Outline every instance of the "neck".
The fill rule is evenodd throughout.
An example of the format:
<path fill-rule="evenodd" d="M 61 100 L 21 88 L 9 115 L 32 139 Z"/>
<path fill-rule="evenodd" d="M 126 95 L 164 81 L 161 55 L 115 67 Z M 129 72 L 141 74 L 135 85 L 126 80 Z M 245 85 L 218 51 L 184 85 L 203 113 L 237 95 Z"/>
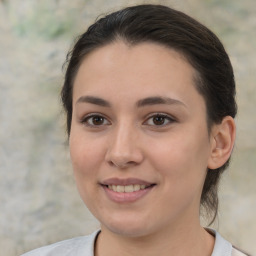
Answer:
<path fill-rule="evenodd" d="M 149 256 L 158 255 L 165 256 L 170 255 L 183 256 L 187 255 L 210 256 L 214 246 L 214 238 L 205 229 L 201 227 L 199 221 L 196 226 L 191 224 L 183 228 L 177 226 L 170 229 L 168 227 L 157 233 L 136 237 L 130 237 L 114 233 L 108 230 L 106 227 L 102 226 L 102 230 L 97 240 L 95 248 L 95 256 L 117 256 L 121 255 L 126 256 L 145 255 Z"/>

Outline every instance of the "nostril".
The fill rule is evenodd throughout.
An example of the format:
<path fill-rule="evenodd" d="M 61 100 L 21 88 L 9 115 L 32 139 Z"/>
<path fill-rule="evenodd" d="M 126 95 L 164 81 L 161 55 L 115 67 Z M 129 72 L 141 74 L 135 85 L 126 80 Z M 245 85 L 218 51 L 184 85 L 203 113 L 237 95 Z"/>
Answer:
<path fill-rule="evenodd" d="M 114 166 L 121 169 L 124 169 L 128 167 L 137 165 L 138 164 L 134 161 L 122 162 L 115 161 L 111 160 L 113 161 L 109 161 L 110 166 L 114 167 L 112 166 Z"/>
<path fill-rule="evenodd" d="M 138 164 L 142 163 L 143 159 L 144 159 L 142 150 L 136 147 L 131 148 L 127 147 L 125 147 L 121 148 L 116 146 L 117 147 L 109 147 L 106 152 L 105 159 L 105 160 L 110 166 L 114 166 L 120 168 L 126 168 L 132 166 L 138 165 Z"/>

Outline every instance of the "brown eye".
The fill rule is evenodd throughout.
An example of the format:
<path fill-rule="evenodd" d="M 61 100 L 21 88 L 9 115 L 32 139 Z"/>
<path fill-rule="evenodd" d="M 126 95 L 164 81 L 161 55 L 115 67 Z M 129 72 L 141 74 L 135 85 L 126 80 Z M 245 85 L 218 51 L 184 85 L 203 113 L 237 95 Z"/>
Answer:
<path fill-rule="evenodd" d="M 108 125 L 110 124 L 108 120 L 104 117 L 100 115 L 92 115 L 85 117 L 82 121 L 82 123 L 86 125 L 86 126 L 90 126 L 92 127 Z"/>
<path fill-rule="evenodd" d="M 153 120 L 152 120 L 155 125 L 163 125 L 165 123 L 165 119 L 167 119 L 163 116 L 157 116 L 153 117 Z"/>
<path fill-rule="evenodd" d="M 92 123 L 95 125 L 102 125 L 104 122 L 104 118 L 100 116 L 96 116 L 92 117 Z"/>
<path fill-rule="evenodd" d="M 175 118 L 174 120 L 171 116 L 164 114 L 155 114 L 148 118 L 144 124 L 151 126 L 165 126 L 170 124 L 174 122 L 175 122 Z"/>

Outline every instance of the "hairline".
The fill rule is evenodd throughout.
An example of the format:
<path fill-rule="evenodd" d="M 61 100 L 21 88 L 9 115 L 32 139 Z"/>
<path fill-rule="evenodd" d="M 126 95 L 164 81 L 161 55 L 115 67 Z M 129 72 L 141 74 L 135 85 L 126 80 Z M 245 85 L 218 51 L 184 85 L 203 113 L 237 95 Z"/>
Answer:
<path fill-rule="evenodd" d="M 169 50 L 172 50 L 179 54 L 180 59 L 181 58 L 191 66 L 193 70 L 193 76 L 192 78 L 194 86 L 197 91 L 203 98 L 205 104 L 206 110 L 206 120 L 208 132 L 209 137 L 214 121 L 210 119 L 208 107 L 205 96 L 204 95 L 200 89 L 203 82 L 201 75 L 190 58 L 189 54 L 182 50 L 175 47 L 173 47 L 165 43 L 151 39 L 131 40 L 124 35 L 124 36 L 117 32 L 113 36 L 113 37 L 92 47 L 87 49 L 87 53 L 86 51 L 78 63 L 77 68 L 74 73 L 72 79 L 72 85 L 71 90 L 72 88 L 72 94 L 71 101 L 73 104 L 73 90 L 77 74 L 81 66 L 83 61 L 90 55 L 92 54 L 99 49 L 103 48 L 109 45 L 120 42 L 124 43 L 129 47 L 134 47 L 144 43 L 151 43 L 165 48 Z"/>

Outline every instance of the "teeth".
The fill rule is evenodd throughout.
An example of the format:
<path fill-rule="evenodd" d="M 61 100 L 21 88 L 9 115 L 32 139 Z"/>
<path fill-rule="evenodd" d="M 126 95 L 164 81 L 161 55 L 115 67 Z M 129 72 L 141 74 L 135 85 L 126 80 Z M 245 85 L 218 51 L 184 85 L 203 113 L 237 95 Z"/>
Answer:
<path fill-rule="evenodd" d="M 125 186 L 117 185 L 117 192 L 125 192 Z"/>
<path fill-rule="evenodd" d="M 124 186 L 124 190 L 126 193 L 131 192 L 135 191 L 134 190 L 133 185 L 127 185 L 129 186 Z"/>
<path fill-rule="evenodd" d="M 134 190 L 135 191 L 141 190 L 140 189 L 140 185 L 135 185 L 133 186 Z"/>
<path fill-rule="evenodd" d="M 127 193 L 131 193 L 132 192 L 141 190 L 146 188 L 146 185 L 142 185 L 137 184 L 133 185 L 129 185 L 125 186 L 119 185 L 108 185 L 108 187 L 111 191 L 112 190 L 116 192 L 125 193 L 123 192 Z"/>

